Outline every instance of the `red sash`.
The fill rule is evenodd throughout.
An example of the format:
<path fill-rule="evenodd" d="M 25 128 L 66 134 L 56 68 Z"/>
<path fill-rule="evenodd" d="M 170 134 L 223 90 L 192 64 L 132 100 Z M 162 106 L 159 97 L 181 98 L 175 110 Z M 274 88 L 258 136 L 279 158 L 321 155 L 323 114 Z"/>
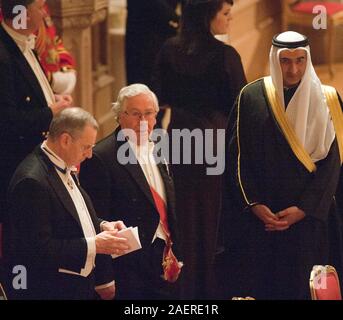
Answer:
<path fill-rule="evenodd" d="M 165 202 L 159 194 L 150 186 L 151 193 L 152 193 L 155 204 L 160 216 L 160 222 L 165 233 L 167 237 L 166 244 L 163 254 L 162 266 L 164 271 L 164 275 L 163 276 L 166 281 L 170 282 L 174 282 L 178 279 L 183 263 L 178 261 L 178 260 L 173 253 L 172 248 L 173 243 L 171 239 L 171 236 L 168 224 L 167 214 L 167 210 Z"/>

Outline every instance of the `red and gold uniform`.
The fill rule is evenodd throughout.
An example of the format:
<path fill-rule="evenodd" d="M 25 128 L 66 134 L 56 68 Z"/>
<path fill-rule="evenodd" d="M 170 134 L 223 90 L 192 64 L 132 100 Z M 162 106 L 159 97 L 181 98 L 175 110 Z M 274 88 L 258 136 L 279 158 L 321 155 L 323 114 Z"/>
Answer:
<path fill-rule="evenodd" d="M 76 65 L 73 56 L 65 48 L 62 39 L 57 35 L 56 28 L 51 18 L 47 4 L 45 4 L 45 10 L 47 13 L 43 23 L 37 33 L 36 43 L 35 48 L 39 57 L 40 62 L 49 81 L 55 93 L 61 94 L 64 93 L 70 94 L 74 89 L 76 82 L 76 76 L 75 71 Z"/>
<path fill-rule="evenodd" d="M 75 87 L 76 81 L 76 64 L 74 59 L 70 52 L 65 49 L 62 39 L 57 35 L 56 28 L 52 20 L 47 4 L 45 4 L 44 8 L 47 14 L 44 20 L 44 22 L 39 29 L 36 35 L 35 49 L 38 55 L 42 68 L 48 79 L 55 94 L 71 94 Z M 2 19 L 1 8 L 0 10 L 0 22 Z"/>

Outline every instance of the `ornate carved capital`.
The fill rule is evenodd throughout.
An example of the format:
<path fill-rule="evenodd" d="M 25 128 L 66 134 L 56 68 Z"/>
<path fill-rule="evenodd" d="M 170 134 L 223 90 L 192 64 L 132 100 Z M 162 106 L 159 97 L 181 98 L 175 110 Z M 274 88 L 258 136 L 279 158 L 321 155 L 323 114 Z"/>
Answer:
<path fill-rule="evenodd" d="M 97 23 L 102 21 L 106 18 L 108 11 L 108 0 L 62 0 L 58 1 L 52 0 L 47 0 L 48 4 L 51 11 L 52 16 L 56 25 L 58 29 L 63 30 L 71 28 L 75 28 L 82 29 L 87 28 Z"/>

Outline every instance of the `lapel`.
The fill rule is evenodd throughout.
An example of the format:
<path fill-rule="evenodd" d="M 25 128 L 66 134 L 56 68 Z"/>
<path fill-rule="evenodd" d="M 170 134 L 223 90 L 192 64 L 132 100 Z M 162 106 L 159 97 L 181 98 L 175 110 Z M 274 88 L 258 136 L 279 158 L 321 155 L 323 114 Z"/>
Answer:
<path fill-rule="evenodd" d="M 174 190 L 172 177 L 170 176 L 170 172 L 168 166 L 169 165 L 165 162 L 166 163 L 156 162 L 164 184 L 166 194 L 168 211 L 174 203 L 173 198 L 174 200 Z"/>
<path fill-rule="evenodd" d="M 97 234 L 98 233 L 101 232 L 100 229 L 100 222 L 92 203 L 91 200 L 86 192 L 80 185 L 78 181 L 78 178 L 76 178 L 77 180 L 76 182 L 78 186 L 86 205 L 91 219 Z"/>
<path fill-rule="evenodd" d="M 0 37 L 3 41 L 7 48 L 13 60 L 17 65 L 23 77 L 26 81 L 32 88 L 34 93 L 39 100 L 43 106 L 47 105 L 44 94 L 38 81 L 31 67 L 15 42 L 6 32 L 0 24 Z"/>
<path fill-rule="evenodd" d="M 123 166 L 130 174 L 134 180 L 148 199 L 151 204 L 156 208 L 155 202 L 152 196 L 150 189 L 150 187 L 141 168 L 137 160 L 137 164 L 132 164 L 128 163 Z"/>
<path fill-rule="evenodd" d="M 135 156 L 136 163 L 128 163 L 121 166 L 123 166 L 125 170 L 127 170 L 133 179 L 137 184 L 140 188 L 143 193 L 147 198 L 152 205 L 156 208 L 155 202 L 151 193 L 149 185 L 146 179 L 143 171 L 140 166 L 136 157 Z M 127 143 L 129 147 L 132 154 L 134 154 L 126 139 L 125 141 L 118 141 L 118 135 L 121 129 L 122 128 L 118 127 L 115 132 L 114 137 L 115 152 L 114 153 L 116 159 L 117 155 L 118 149 L 126 143 Z"/>
<path fill-rule="evenodd" d="M 124 165 L 124 168 L 129 172 L 132 177 L 136 182 L 145 195 L 153 206 L 156 208 L 155 202 L 152 196 L 148 182 L 147 182 L 143 171 L 140 166 L 137 162 L 137 164 L 128 164 Z"/>
<path fill-rule="evenodd" d="M 77 211 L 73 202 L 69 194 L 60 178 L 57 173 L 53 165 L 46 155 L 41 151 L 40 146 L 37 146 L 36 153 L 43 167 L 47 173 L 47 178 L 50 185 L 55 192 L 58 197 L 65 208 L 74 218 L 78 223 L 81 228 L 82 228 L 80 220 Z"/>
<path fill-rule="evenodd" d="M 161 175 L 164 184 L 166 195 L 167 200 L 168 216 L 168 221 L 169 227 L 173 235 L 175 235 L 175 197 L 173 181 L 170 171 L 168 167 L 167 163 L 161 163 L 156 161 L 158 169 Z M 157 208 L 154 200 L 148 183 L 145 177 L 144 173 L 139 164 L 136 158 L 137 164 L 131 164 L 129 163 L 124 165 L 118 164 L 128 171 L 128 172 L 151 204 L 157 211 Z M 117 153 L 119 148 L 128 141 L 118 141 L 117 137 L 120 130 L 120 127 L 116 129 L 116 130 L 113 136 L 113 140 L 114 148 L 110 150 L 116 150 L 112 154 L 115 158 L 114 162 L 117 162 Z"/>
<path fill-rule="evenodd" d="M 157 165 L 164 183 L 165 188 L 167 205 L 168 219 L 168 224 L 173 238 L 175 241 L 175 225 L 176 221 L 175 212 L 175 193 L 173 180 L 169 166 L 165 159 L 163 163 L 158 163 Z"/>

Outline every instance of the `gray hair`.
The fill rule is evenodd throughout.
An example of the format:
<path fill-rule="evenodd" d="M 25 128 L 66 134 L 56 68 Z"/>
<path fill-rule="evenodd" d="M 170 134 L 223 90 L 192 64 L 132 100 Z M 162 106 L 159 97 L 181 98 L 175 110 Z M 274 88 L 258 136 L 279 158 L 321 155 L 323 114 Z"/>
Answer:
<path fill-rule="evenodd" d="M 50 125 L 48 138 L 54 140 L 60 136 L 64 133 L 68 133 L 70 135 L 75 138 L 79 136 L 87 125 L 91 126 L 96 130 L 100 129 L 99 128 L 98 124 L 94 117 L 88 112 L 81 108 L 75 107 L 65 109 L 57 114 L 53 119 Z"/>
<path fill-rule="evenodd" d="M 125 103 L 126 99 L 142 94 L 147 94 L 151 96 L 153 100 L 156 113 L 157 111 L 158 113 L 159 109 L 158 100 L 155 94 L 149 88 L 149 87 L 143 84 L 136 83 L 122 88 L 120 91 L 116 102 L 112 103 L 112 111 L 114 112 L 115 118 L 117 121 L 118 119 L 120 114 L 124 111 L 125 111 Z"/>

